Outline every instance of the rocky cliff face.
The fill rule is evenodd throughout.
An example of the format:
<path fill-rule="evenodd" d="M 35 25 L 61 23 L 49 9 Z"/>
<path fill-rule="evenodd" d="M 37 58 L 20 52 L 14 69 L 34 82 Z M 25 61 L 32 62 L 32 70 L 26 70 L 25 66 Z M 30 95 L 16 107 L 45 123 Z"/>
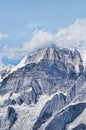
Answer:
<path fill-rule="evenodd" d="M 52 129 L 56 130 L 58 129 L 59 130 L 66 130 L 66 126 L 72 122 L 74 121 L 72 120 L 75 120 L 83 111 L 86 107 L 86 103 L 78 103 L 80 104 L 72 105 L 71 107 L 71 105 L 65 109 L 63 109 L 60 113 L 56 114 L 54 118 L 48 125 L 45 129 L 46 130 L 54 130 Z"/>
<path fill-rule="evenodd" d="M 20 62 L 20 64 L 13 68 L 3 79 L 0 83 L 0 122 L 1 126 L 0 130 L 8 130 L 6 129 L 15 130 L 15 129 L 22 130 L 39 130 L 54 130 L 52 129 L 64 130 L 68 129 L 68 124 L 70 124 L 74 122 L 76 118 L 78 118 L 82 113 L 85 109 L 86 105 L 86 85 L 84 68 L 82 60 L 80 53 L 76 50 L 71 50 L 63 48 L 60 48 L 53 45 L 51 45 L 41 49 L 33 55 L 27 56 Z M 84 123 L 85 124 L 82 120 L 80 124 Z M 11 111 L 11 115 L 10 113 L 9 111 Z M 3 125 L 4 123 L 5 121 L 5 125 Z M 77 112 L 78 109 L 78 114 Z M 8 115 L 10 116 L 5 116 Z M 77 126 L 79 125 L 78 123 Z"/>

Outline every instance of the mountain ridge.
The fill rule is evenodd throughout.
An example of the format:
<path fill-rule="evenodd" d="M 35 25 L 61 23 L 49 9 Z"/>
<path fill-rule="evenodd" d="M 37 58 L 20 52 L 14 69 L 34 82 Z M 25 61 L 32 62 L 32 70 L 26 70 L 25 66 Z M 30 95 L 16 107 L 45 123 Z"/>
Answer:
<path fill-rule="evenodd" d="M 71 114 L 70 125 L 77 118 L 82 114 L 86 107 L 83 103 L 85 104 L 86 100 L 86 91 L 85 87 L 86 85 L 85 74 L 85 70 L 83 65 L 83 61 L 80 54 L 77 50 L 71 50 L 64 48 L 60 48 L 53 45 L 51 45 L 38 50 L 35 54 L 28 56 L 26 56 L 20 63 L 20 64 L 15 67 L 3 78 L 2 82 L 0 82 L 0 114 L 1 114 L 0 118 L 1 126 L 0 130 L 13 130 L 17 129 L 20 130 L 22 127 L 22 130 L 52 130 L 53 126 L 54 130 L 58 128 L 58 130 L 67 130 L 67 127 L 68 121 L 63 120 L 64 116 L 68 116 L 68 118 L 71 113 L 70 108 L 78 116 L 74 117 Z M 58 121 L 62 121 L 63 123 L 63 128 L 61 128 L 60 124 L 56 125 L 57 119 L 58 117 Z M 7 119 L 8 112 L 11 112 L 11 117 Z M 58 112 L 61 111 L 62 116 L 59 118 Z M 80 113 L 76 113 L 75 108 L 79 109 Z M 64 108 L 68 109 L 63 112 Z M 2 111 L 6 111 L 4 115 Z M 70 105 L 73 103 L 74 107 Z M 37 113 L 35 113 L 36 108 L 37 109 Z M 86 122 L 81 121 L 81 123 L 85 123 Z M 56 116 L 56 119 L 51 117 L 53 117 Z M 4 121 L 6 123 L 3 125 Z"/>

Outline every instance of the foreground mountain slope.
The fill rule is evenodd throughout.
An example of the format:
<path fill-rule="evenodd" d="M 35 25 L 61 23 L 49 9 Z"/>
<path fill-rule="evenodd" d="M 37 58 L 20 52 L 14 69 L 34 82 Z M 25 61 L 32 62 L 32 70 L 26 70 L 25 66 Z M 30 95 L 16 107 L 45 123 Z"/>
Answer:
<path fill-rule="evenodd" d="M 72 123 L 82 115 L 85 110 L 86 106 L 86 85 L 84 68 L 82 60 L 80 53 L 76 50 L 68 50 L 70 49 L 56 47 L 55 45 L 51 45 L 41 49 L 34 54 L 29 56 L 26 56 L 20 63 L 20 64 L 13 68 L 7 76 L 1 81 L 0 86 L 0 130 L 17 130 L 15 129 L 22 130 L 39 130 L 54 130 L 52 129 L 64 130 L 72 128 L 74 128 L 70 126 L 76 126 L 71 124 Z M 86 122 L 81 121 L 76 127 L 76 130 L 79 124 L 86 124 Z M 66 121 L 66 117 L 68 118 Z M 82 125 L 79 127 L 83 127 Z M 60 124 L 61 122 L 62 126 Z M 77 112 L 78 109 L 78 114 Z"/>

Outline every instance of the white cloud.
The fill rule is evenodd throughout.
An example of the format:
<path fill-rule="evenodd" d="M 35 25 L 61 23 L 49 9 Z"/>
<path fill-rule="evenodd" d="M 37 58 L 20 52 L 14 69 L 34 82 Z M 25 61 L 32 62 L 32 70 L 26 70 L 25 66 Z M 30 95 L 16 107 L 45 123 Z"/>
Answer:
<path fill-rule="evenodd" d="M 4 38 L 8 38 L 8 34 L 0 34 L 0 41 L 4 39 Z"/>
<path fill-rule="evenodd" d="M 86 19 L 77 19 L 74 24 L 71 25 L 67 27 L 61 29 L 56 33 L 54 33 L 54 34 L 49 31 L 43 30 L 37 30 L 33 33 L 32 38 L 31 40 L 25 43 L 23 43 L 23 46 L 22 46 L 24 50 L 31 51 L 35 50 L 36 49 L 46 45 L 49 44 L 53 43 L 57 45 L 57 46 L 66 47 L 71 48 L 69 47 L 74 47 L 74 48 L 76 47 L 80 49 L 86 49 Z"/>
<path fill-rule="evenodd" d="M 3 47 L 3 51 L 2 53 L 3 57 L 14 58 L 19 58 L 24 56 L 39 48 L 40 48 L 49 44 L 56 44 L 58 46 L 65 47 L 69 47 L 67 48 L 74 47 L 72 48 L 76 47 L 83 50 L 83 49 L 86 50 L 86 19 L 77 19 L 74 24 L 71 25 L 67 27 L 61 29 L 56 33 L 52 33 L 49 31 L 47 31 L 43 29 L 39 30 L 35 30 L 32 35 L 32 37 L 29 41 L 25 42 L 22 43 L 21 46 L 16 46 L 10 47 L 7 45 Z"/>
<path fill-rule="evenodd" d="M 85 47 L 86 49 L 86 19 L 77 19 L 74 24 L 73 24 L 68 27 L 61 29 L 57 34 L 56 40 L 57 44 L 58 42 L 62 45 L 68 47 L 80 47 L 84 48 Z"/>
<path fill-rule="evenodd" d="M 19 46 L 11 46 L 5 45 L 3 48 L 3 52 L 2 53 L 3 57 L 7 57 L 12 59 L 15 58 L 23 57 L 23 56 L 27 55 L 27 54 L 32 52 L 32 51 L 47 45 L 48 43 L 49 45 L 52 40 L 53 42 L 53 37 L 52 33 L 49 32 L 44 30 L 35 30 L 32 35 L 32 37 L 28 42 L 24 42 Z"/>
<path fill-rule="evenodd" d="M 22 50 L 24 51 L 28 51 L 29 49 L 29 53 L 30 52 L 37 49 L 42 47 L 46 45 L 51 43 L 52 40 L 53 42 L 53 38 L 54 38 L 52 33 L 48 31 L 42 30 L 35 30 L 30 41 L 28 42 L 23 43 L 22 46 L 23 47 Z"/>

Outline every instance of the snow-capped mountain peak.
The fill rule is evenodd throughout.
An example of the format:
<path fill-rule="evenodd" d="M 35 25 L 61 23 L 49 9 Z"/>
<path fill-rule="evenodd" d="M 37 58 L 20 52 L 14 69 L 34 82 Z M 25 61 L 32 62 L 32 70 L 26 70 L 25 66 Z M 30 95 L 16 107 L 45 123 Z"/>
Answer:
<path fill-rule="evenodd" d="M 82 60 L 80 53 L 76 50 L 72 50 L 65 48 L 60 48 L 56 46 L 52 45 L 50 45 L 42 48 L 36 52 L 34 53 L 36 54 L 26 56 L 18 65 L 11 69 L 11 71 L 5 76 L 0 84 L 0 130 L 17 130 L 15 129 L 22 130 L 54 130 L 58 130 L 56 129 L 61 130 L 65 130 L 69 129 L 71 124 L 74 124 L 75 120 L 79 120 L 79 116 L 81 117 L 83 116 L 82 112 L 85 113 L 86 103 L 86 88 L 85 90 L 86 84 L 86 76 Z M 78 127 L 82 128 L 83 127 L 80 123 L 83 123 L 85 128 L 85 121 L 81 119 L 79 124 L 78 124 L 77 122 L 76 127 L 81 126 Z"/>

